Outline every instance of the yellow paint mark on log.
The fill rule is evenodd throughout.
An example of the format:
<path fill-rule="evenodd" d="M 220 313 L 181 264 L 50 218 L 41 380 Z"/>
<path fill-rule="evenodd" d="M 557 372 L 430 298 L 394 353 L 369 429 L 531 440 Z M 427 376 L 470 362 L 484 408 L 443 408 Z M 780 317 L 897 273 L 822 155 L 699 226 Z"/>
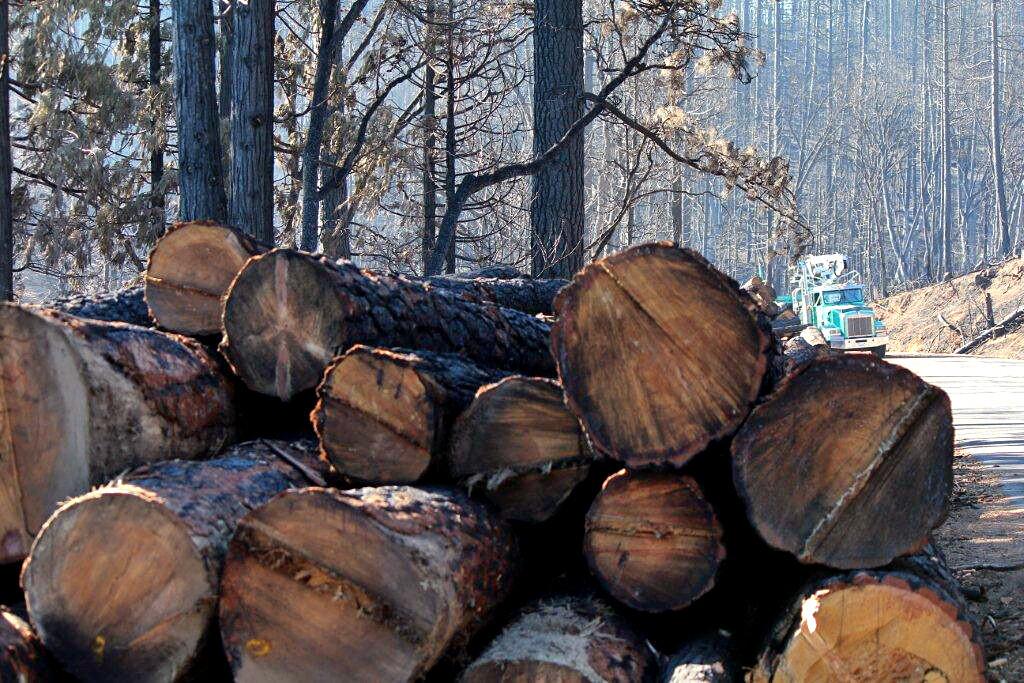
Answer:
<path fill-rule="evenodd" d="M 102 663 L 104 655 L 106 641 L 104 635 L 97 635 L 94 639 L 92 646 L 92 651 L 97 663 Z"/>
<path fill-rule="evenodd" d="M 255 657 L 262 657 L 268 655 L 272 648 L 269 641 L 257 638 L 254 638 L 247 641 L 246 646 L 247 650 Z"/>

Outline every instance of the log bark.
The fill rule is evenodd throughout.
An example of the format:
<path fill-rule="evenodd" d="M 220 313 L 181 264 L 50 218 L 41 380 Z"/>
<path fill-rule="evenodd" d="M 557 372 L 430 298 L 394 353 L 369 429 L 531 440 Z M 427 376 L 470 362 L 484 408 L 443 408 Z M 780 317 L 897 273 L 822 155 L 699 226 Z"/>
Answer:
<path fill-rule="evenodd" d="M 531 314 L 551 314 L 554 310 L 554 300 L 559 291 L 567 285 L 568 281 L 563 279 L 497 278 L 472 278 L 432 276 L 423 278 L 409 278 L 424 283 L 432 287 L 448 290 L 470 301 L 481 303 L 489 303 Z"/>
<path fill-rule="evenodd" d="M 236 373 L 252 390 L 286 399 L 317 385 L 327 365 L 335 356 L 360 343 L 384 347 L 407 347 L 442 353 L 458 353 L 483 366 L 535 375 L 553 375 L 554 367 L 548 348 L 550 325 L 518 311 L 466 301 L 454 293 L 397 277 L 373 275 L 346 261 L 336 262 L 291 250 L 277 249 L 250 260 L 236 278 L 225 300 L 223 352 Z"/>
<path fill-rule="evenodd" d="M 67 314 L 90 319 L 111 322 L 119 322 L 146 327 L 150 327 L 153 323 L 148 312 L 141 285 L 119 291 L 92 295 L 76 295 L 48 301 L 45 306 Z"/>
<path fill-rule="evenodd" d="M 0 607 L 0 680 L 12 683 L 49 683 L 65 679 L 29 625 L 18 616 L 5 607 Z"/>
<path fill-rule="evenodd" d="M 661 464 L 682 465 L 712 441 L 732 434 L 741 425 L 758 393 L 767 365 L 768 335 L 755 321 L 753 300 L 738 290 L 736 283 L 718 271 L 695 252 L 660 243 L 637 246 L 587 266 L 558 297 L 555 303 L 559 318 L 552 330 L 552 347 L 569 407 L 579 416 L 596 450 L 633 467 Z"/>
<path fill-rule="evenodd" d="M 478 490 L 510 520 L 533 522 L 547 521 L 588 474 L 593 457 L 576 417 L 565 407 L 562 388 L 553 380 L 512 376 L 480 389 L 470 406 L 454 423 L 447 469 L 451 477 L 473 491 Z"/>
<path fill-rule="evenodd" d="M 232 390 L 214 358 L 197 342 L 139 327 L 74 318 L 54 311 L 6 304 L 0 310 L 0 460 L 0 563 L 24 559 L 33 536 L 61 501 L 84 492 L 124 470 L 158 460 L 202 457 L 215 453 L 233 438 L 236 425 Z"/>
<path fill-rule="evenodd" d="M 674 473 L 639 473 L 623 470 L 608 478 L 592 505 L 586 519 L 584 553 L 593 574 L 612 597 L 630 607 L 647 612 L 664 612 L 685 608 L 713 587 L 719 566 L 725 555 L 721 527 L 713 510 L 695 481 L 687 476 Z"/>
<path fill-rule="evenodd" d="M 968 617 L 962 595 L 938 552 L 929 547 L 927 551 L 901 560 L 882 570 L 862 570 L 825 577 L 806 584 L 797 594 L 772 631 L 757 664 L 748 679 L 756 683 L 771 681 L 805 681 L 809 683 L 841 680 L 876 681 L 910 680 L 921 681 L 984 681 L 985 660 L 978 631 Z"/>
<path fill-rule="evenodd" d="M 161 328 L 193 336 L 220 334 L 221 327 L 222 297 L 241 268 L 251 256 L 264 252 L 267 248 L 239 231 L 210 221 L 178 222 L 159 240 L 150 254 L 145 279 L 145 299 L 152 317 Z"/>
<path fill-rule="evenodd" d="M 413 681 L 432 667 L 447 650 L 459 650 L 510 591 L 514 545 L 511 535 L 481 506 L 454 492 L 390 486 L 342 491 L 314 488 L 284 493 L 243 519 L 230 546 L 222 581 L 219 628 L 236 680 L 342 680 L 354 682 Z"/>
<path fill-rule="evenodd" d="M 378 349 L 358 344 L 329 365 L 317 390 L 318 401 L 311 417 L 319 439 L 321 455 L 345 475 L 370 484 L 402 484 L 416 482 L 440 462 L 447 450 L 449 433 L 455 417 L 469 406 L 478 388 L 501 378 L 504 373 L 482 368 L 453 354 L 436 354 L 420 351 Z"/>
<path fill-rule="evenodd" d="M 65 503 L 41 530 L 22 574 L 30 617 L 44 643 L 76 678 L 89 681 L 174 681 L 193 671 L 210 642 L 221 570 L 229 539 L 242 515 L 284 490 L 311 483 L 306 473 L 320 470 L 313 441 L 300 442 L 253 441 L 235 446 L 218 458 L 203 462 L 173 460 L 136 470 L 125 478 Z"/>
<path fill-rule="evenodd" d="M 846 569 L 881 566 L 899 556 L 920 550 L 932 529 L 944 518 L 952 483 L 953 431 L 949 396 L 908 371 L 865 354 L 846 354 L 819 359 L 804 365 L 783 380 L 767 400 L 756 409 L 732 443 L 733 479 L 753 527 L 770 546 L 793 554 L 800 561 Z"/>
<path fill-rule="evenodd" d="M 656 659 L 642 638 L 617 616 L 608 605 L 596 600 L 577 597 L 556 597 L 530 605 L 494 639 L 481 656 L 466 669 L 461 678 L 462 683 L 501 683 L 513 681 L 583 682 L 588 683 L 633 683 L 652 679 L 657 669 Z"/>
<path fill-rule="evenodd" d="M 660 683 L 730 683 L 741 679 L 740 670 L 731 647 L 731 639 L 727 636 L 717 632 L 688 640 L 680 646 L 668 660 L 662 671 Z"/>

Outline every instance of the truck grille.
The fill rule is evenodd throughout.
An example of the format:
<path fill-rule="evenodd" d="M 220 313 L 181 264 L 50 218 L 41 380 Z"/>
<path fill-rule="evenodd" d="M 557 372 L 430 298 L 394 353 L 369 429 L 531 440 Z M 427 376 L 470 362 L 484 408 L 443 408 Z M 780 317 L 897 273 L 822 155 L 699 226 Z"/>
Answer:
<path fill-rule="evenodd" d="M 860 337 L 871 336 L 874 331 L 874 316 L 851 316 L 846 318 L 846 329 L 847 337 Z"/>

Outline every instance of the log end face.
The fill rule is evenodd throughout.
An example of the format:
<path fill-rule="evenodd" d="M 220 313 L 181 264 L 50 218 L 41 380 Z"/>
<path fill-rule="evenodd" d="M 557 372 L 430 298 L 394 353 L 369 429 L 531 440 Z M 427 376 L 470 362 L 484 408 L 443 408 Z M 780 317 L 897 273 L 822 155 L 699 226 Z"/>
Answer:
<path fill-rule="evenodd" d="M 172 680 L 184 673 L 191 664 L 214 613 L 217 589 L 197 547 L 180 521 L 143 490 L 124 485 L 115 488 L 100 489 L 68 502 L 47 522 L 35 542 L 22 576 L 29 614 L 44 644 L 71 673 L 84 680 Z"/>

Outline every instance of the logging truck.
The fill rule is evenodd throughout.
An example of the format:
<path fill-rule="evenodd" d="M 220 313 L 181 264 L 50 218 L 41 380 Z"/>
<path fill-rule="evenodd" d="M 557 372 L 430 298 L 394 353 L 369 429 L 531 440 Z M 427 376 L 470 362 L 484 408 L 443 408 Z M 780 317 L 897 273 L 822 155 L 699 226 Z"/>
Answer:
<path fill-rule="evenodd" d="M 846 255 L 838 254 L 802 257 L 791 269 L 791 281 L 794 288 L 790 296 L 782 298 L 779 303 L 791 305 L 803 324 L 818 327 L 832 348 L 847 351 L 869 351 L 884 357 L 888 339 L 884 325 L 876 316 L 872 308 L 866 304 L 857 272 L 848 270 Z"/>

